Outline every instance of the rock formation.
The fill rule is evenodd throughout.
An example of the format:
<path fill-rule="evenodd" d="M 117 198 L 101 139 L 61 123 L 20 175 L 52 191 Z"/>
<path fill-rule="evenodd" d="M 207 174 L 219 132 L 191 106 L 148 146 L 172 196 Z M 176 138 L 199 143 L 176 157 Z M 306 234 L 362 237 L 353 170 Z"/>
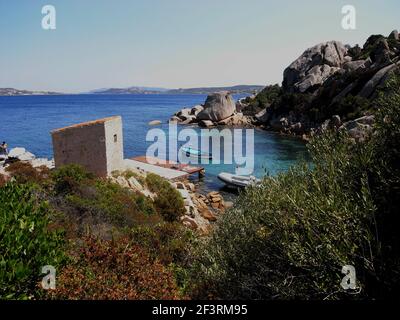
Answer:
<path fill-rule="evenodd" d="M 322 84 L 327 79 L 341 69 L 345 62 L 351 61 L 351 57 L 347 56 L 347 49 L 342 43 L 335 41 L 329 41 L 331 42 L 322 43 L 308 49 L 285 70 L 284 73 L 283 88 L 288 92 L 305 92 L 314 86 Z"/>
<path fill-rule="evenodd" d="M 285 69 L 281 91 L 271 86 L 267 87 L 252 99 L 246 99 L 246 104 L 241 103 L 237 107 L 244 113 L 254 117 L 258 124 L 263 126 L 267 129 L 284 133 L 305 136 L 322 131 L 327 127 L 338 128 L 338 119 L 347 122 L 359 120 L 372 113 L 376 105 L 375 100 L 389 77 L 394 74 L 400 75 L 400 41 L 398 32 L 394 29 L 388 37 L 377 35 L 370 36 L 362 48 L 357 45 L 353 47 L 334 41 L 319 44 L 308 49 Z M 364 125 L 360 124 L 356 129 L 349 129 L 351 135 L 358 136 L 355 140 L 360 140 L 361 134 L 359 128 Z"/>
<path fill-rule="evenodd" d="M 230 93 L 226 91 L 210 94 L 206 100 L 204 105 L 197 105 L 191 108 L 184 108 L 176 113 L 169 121 L 174 123 L 187 124 L 197 124 L 202 127 L 211 127 L 219 125 L 224 126 L 248 126 L 252 124 L 252 117 L 248 117 L 241 113 L 238 106 L 241 102 L 236 103 Z"/>

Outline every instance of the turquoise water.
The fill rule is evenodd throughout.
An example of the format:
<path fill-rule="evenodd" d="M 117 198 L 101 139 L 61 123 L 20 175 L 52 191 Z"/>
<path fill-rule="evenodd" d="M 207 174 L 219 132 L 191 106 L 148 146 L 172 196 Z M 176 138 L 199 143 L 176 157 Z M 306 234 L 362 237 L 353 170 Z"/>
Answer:
<path fill-rule="evenodd" d="M 124 150 L 125 158 L 145 155 L 147 148 L 153 143 L 145 141 L 148 130 L 156 128 L 148 126 L 148 122 L 155 120 L 160 120 L 164 122 L 159 128 L 168 131 L 167 121 L 173 113 L 184 107 L 190 107 L 205 101 L 206 96 L 200 95 L 64 95 L 60 96 L 30 96 L 0 97 L 1 124 L 0 131 L 0 141 L 6 140 L 10 148 L 18 146 L 23 146 L 37 156 L 52 158 L 52 149 L 50 131 L 54 129 L 77 123 L 120 114 L 123 118 Z M 254 176 L 261 177 L 267 173 L 272 175 L 286 170 L 300 159 L 309 159 L 304 143 L 297 139 L 282 136 L 256 129 L 254 135 Z M 220 189 L 224 185 L 216 178 L 220 171 L 235 172 L 236 164 L 209 164 L 204 166 L 206 170 L 206 175 L 201 184 L 205 190 Z M 191 127 L 195 132 L 200 133 L 199 128 Z M 187 128 L 187 126 L 179 126 L 178 131 Z M 243 142 L 243 151 L 246 146 Z"/>

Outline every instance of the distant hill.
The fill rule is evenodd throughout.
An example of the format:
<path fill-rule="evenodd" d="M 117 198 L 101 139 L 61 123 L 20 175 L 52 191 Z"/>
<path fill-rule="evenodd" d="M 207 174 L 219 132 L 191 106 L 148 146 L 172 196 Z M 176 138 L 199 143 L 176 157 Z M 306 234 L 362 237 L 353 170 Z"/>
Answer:
<path fill-rule="evenodd" d="M 0 96 L 12 96 L 31 95 L 57 95 L 61 94 L 61 93 L 46 91 L 37 91 L 21 90 L 13 88 L 0 88 Z"/>
<path fill-rule="evenodd" d="M 89 93 L 94 94 L 208 94 L 219 91 L 229 91 L 233 94 L 251 94 L 260 92 L 265 86 L 255 85 L 236 85 L 238 86 L 224 87 L 208 87 L 192 88 L 182 89 L 184 88 L 176 89 L 155 88 L 151 87 L 140 87 L 118 88 L 112 88 L 100 89 L 89 92 Z"/>
<path fill-rule="evenodd" d="M 265 86 L 257 85 L 236 85 L 238 86 L 224 87 L 202 87 L 198 88 L 178 89 L 173 89 L 166 92 L 169 94 L 208 94 L 220 91 L 228 91 L 232 94 L 252 94 L 260 92 Z"/>
<path fill-rule="evenodd" d="M 236 85 L 238 86 L 224 87 L 208 87 L 171 89 L 155 87 L 136 87 L 136 86 L 125 88 L 105 88 L 93 90 L 89 92 L 85 94 L 121 94 L 119 95 L 128 94 L 209 94 L 220 91 L 228 91 L 232 94 L 257 94 L 266 86 L 254 85 Z M 59 95 L 63 93 L 47 91 L 39 91 L 21 90 L 13 88 L 0 88 L 0 96 L 10 96 L 33 95 Z"/>
<path fill-rule="evenodd" d="M 132 86 L 134 87 L 122 88 L 106 88 L 94 90 L 89 92 L 89 94 L 159 94 L 167 92 L 169 89 L 154 87 L 138 87 Z"/>

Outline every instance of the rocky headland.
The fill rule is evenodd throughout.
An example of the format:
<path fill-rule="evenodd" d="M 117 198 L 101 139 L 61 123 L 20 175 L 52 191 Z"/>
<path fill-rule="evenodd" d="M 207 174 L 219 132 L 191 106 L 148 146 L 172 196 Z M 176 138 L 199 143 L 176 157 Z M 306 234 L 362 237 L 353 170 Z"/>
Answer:
<path fill-rule="evenodd" d="M 169 120 L 182 124 L 195 124 L 205 127 L 209 127 L 221 125 L 230 126 L 258 126 L 271 131 L 308 138 L 329 128 L 346 129 L 354 139 L 363 139 L 366 133 L 370 131 L 374 122 L 375 102 L 380 92 L 384 91 L 385 82 L 392 73 L 398 73 L 400 64 L 400 39 L 398 31 L 394 29 L 388 37 L 381 35 L 373 35 L 369 37 L 363 47 L 345 45 L 338 41 L 330 41 L 318 44 L 306 50 L 284 70 L 282 85 L 268 85 L 259 93 L 235 102 L 230 93 L 226 91 L 210 94 L 203 105 L 181 109 Z"/>

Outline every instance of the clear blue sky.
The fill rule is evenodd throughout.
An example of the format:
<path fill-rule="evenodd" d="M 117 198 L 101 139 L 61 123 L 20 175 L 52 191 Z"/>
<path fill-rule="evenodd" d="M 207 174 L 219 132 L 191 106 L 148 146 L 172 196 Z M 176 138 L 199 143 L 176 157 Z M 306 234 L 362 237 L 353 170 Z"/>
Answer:
<path fill-rule="evenodd" d="M 308 47 L 323 41 L 339 40 L 345 43 L 362 45 L 370 34 L 388 34 L 394 29 L 400 29 L 400 0 L 357 0 L 337 1 L 305 0 L 301 1 L 289 0 L 70 0 L 0 0 L 0 87 L 14 87 L 22 89 L 76 92 L 106 87 L 148 86 L 177 87 L 212 86 L 242 84 L 267 84 L 281 82 L 283 69 Z M 57 30 L 47 32 L 41 28 L 41 7 L 47 4 L 54 5 L 57 11 Z M 341 7 L 346 4 L 353 4 L 357 10 L 357 30 L 347 31 L 341 28 Z"/>

